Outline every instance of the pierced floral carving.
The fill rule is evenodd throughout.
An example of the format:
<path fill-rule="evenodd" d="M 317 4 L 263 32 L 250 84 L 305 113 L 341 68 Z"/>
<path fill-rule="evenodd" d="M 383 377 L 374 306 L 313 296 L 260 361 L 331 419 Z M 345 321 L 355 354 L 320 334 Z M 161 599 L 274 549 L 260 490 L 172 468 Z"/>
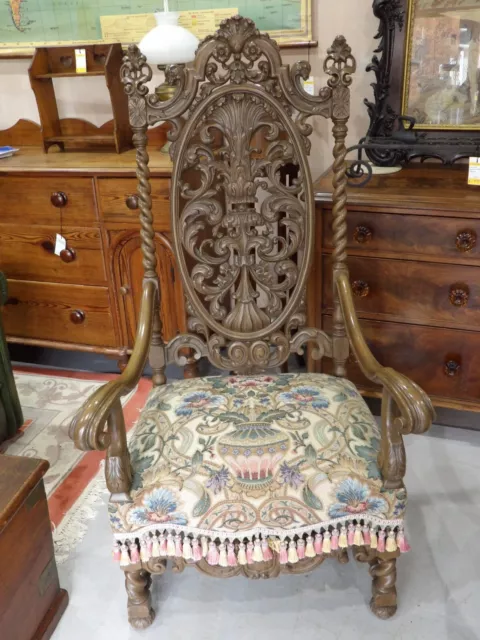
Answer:
<path fill-rule="evenodd" d="M 169 137 L 172 142 L 171 153 L 175 163 L 172 194 L 172 226 L 175 250 L 187 299 L 189 335 L 175 339 L 167 348 L 167 359 L 182 360 L 184 347 L 192 348 L 197 357 L 206 354 L 216 366 L 245 373 L 277 366 L 286 361 L 291 350 L 301 352 L 304 343 L 313 341 L 317 357 L 331 352 L 331 342 L 322 332 L 305 330 L 304 298 L 307 274 L 312 258 L 314 235 L 314 198 L 307 158 L 312 125 L 307 120 L 313 115 L 347 119 L 349 107 L 349 86 L 355 63 L 345 39 L 339 36 L 330 49 L 325 69 L 331 77 L 318 96 L 310 96 L 303 90 L 303 80 L 310 75 L 310 65 L 304 61 L 290 67 L 283 65 L 277 45 L 268 35 L 259 32 L 252 20 L 237 16 L 222 22 L 218 31 L 200 44 L 192 67 L 176 65 L 167 68 L 166 81 L 177 89 L 170 101 L 161 102 L 145 88 L 152 75 L 137 47 L 130 47 L 121 73 L 129 99 L 131 125 L 141 128 L 168 119 L 172 126 Z M 288 167 L 295 166 L 295 178 L 286 183 L 284 177 Z"/>

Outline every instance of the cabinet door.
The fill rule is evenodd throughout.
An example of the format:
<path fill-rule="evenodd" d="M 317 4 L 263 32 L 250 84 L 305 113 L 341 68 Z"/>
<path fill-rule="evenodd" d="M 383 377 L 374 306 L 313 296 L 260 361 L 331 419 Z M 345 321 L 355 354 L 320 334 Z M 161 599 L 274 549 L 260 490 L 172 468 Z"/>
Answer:
<path fill-rule="evenodd" d="M 120 325 L 124 342 L 129 348 L 133 347 L 139 315 L 142 292 L 143 267 L 142 263 L 141 240 L 137 230 L 125 231 L 109 230 L 108 234 L 110 247 L 110 257 L 116 296 L 119 312 Z M 161 316 L 163 327 L 163 337 L 166 342 L 173 338 L 177 333 L 185 331 L 186 323 L 183 290 L 171 245 L 167 234 L 156 233 L 155 237 L 157 261 L 157 272 L 159 277 L 161 294 Z"/>

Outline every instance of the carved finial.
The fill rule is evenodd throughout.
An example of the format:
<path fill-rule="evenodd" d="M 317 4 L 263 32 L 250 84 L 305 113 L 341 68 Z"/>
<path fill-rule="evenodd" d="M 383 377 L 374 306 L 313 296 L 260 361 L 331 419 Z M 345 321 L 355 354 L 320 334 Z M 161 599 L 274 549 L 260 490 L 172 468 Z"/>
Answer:
<path fill-rule="evenodd" d="M 356 62 L 351 53 L 351 49 L 346 41 L 345 37 L 340 35 L 336 37 L 332 45 L 327 51 L 328 55 L 324 63 L 324 70 L 328 75 L 332 76 L 328 81 L 328 85 L 332 88 L 342 85 L 348 87 L 352 81 L 351 74 L 355 72 L 356 68 Z"/>
<path fill-rule="evenodd" d="M 149 91 L 147 84 L 152 79 L 152 70 L 137 45 L 130 45 L 124 58 L 120 73 L 125 92 L 129 98 L 128 102 L 129 114 L 129 120 L 132 127 L 141 127 L 147 124 L 146 97 Z"/>

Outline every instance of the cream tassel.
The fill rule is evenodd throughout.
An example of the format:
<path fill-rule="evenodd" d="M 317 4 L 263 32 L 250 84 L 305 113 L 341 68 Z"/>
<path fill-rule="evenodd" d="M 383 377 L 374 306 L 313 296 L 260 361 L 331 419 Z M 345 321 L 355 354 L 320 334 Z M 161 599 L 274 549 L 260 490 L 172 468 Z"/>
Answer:
<path fill-rule="evenodd" d="M 184 537 L 183 548 L 183 557 L 185 560 L 189 560 L 193 559 L 193 554 L 192 547 L 190 542 L 190 538 L 187 536 Z"/>
<path fill-rule="evenodd" d="M 252 556 L 254 561 L 257 562 L 262 562 L 263 560 L 263 555 L 261 547 L 261 543 L 259 539 L 255 539 L 254 542 L 253 556 Z"/>
<path fill-rule="evenodd" d="M 152 541 L 152 558 L 156 558 L 160 557 L 160 544 L 158 538 L 156 534 L 153 534 Z"/>
<path fill-rule="evenodd" d="M 364 541 L 362 533 L 361 525 L 357 524 L 355 528 L 353 544 L 356 546 L 362 546 L 364 545 Z"/>
<path fill-rule="evenodd" d="M 313 543 L 313 538 L 310 534 L 307 538 L 305 552 L 305 556 L 309 558 L 315 557 L 316 555 Z"/>
<path fill-rule="evenodd" d="M 208 541 L 206 537 L 204 535 L 201 539 L 202 556 L 205 557 L 207 556 L 209 550 Z"/>
<path fill-rule="evenodd" d="M 342 548 L 347 548 L 348 546 L 347 535 L 347 531 L 345 526 L 342 526 L 339 538 L 339 547 Z"/>
<path fill-rule="evenodd" d="M 377 537 L 376 530 L 373 528 L 372 527 L 370 534 L 370 548 L 373 549 L 377 549 Z"/>
<path fill-rule="evenodd" d="M 173 536 L 170 532 L 167 536 L 167 556 L 171 557 L 175 557 L 175 543 L 173 537 Z"/>
<path fill-rule="evenodd" d="M 290 564 L 294 564 L 298 562 L 299 558 L 298 557 L 295 540 L 294 542 L 292 539 L 289 543 L 288 550 L 288 561 Z"/>
<path fill-rule="evenodd" d="M 397 549 L 397 544 L 395 539 L 395 535 L 394 531 L 391 530 L 388 534 L 388 536 L 386 542 L 386 547 L 385 547 L 387 552 L 395 552 Z"/>
<path fill-rule="evenodd" d="M 166 557 L 167 555 L 167 539 L 163 533 L 159 537 L 159 541 L 160 547 L 159 556 L 162 557 Z"/>
<path fill-rule="evenodd" d="M 324 534 L 323 539 L 323 543 L 322 550 L 324 554 L 329 554 L 331 551 L 331 535 L 329 531 L 327 530 Z"/>
<path fill-rule="evenodd" d="M 238 565 L 246 565 L 247 563 L 247 559 L 246 555 L 245 544 L 241 541 L 239 544 L 237 561 L 238 560 Z"/>
<path fill-rule="evenodd" d="M 147 563 L 150 558 L 149 553 L 148 555 L 147 543 L 145 539 L 142 539 L 140 543 L 140 558 L 142 562 Z"/>
<path fill-rule="evenodd" d="M 219 559 L 218 564 L 223 567 L 228 567 L 228 562 L 227 555 L 226 546 L 224 542 L 219 543 Z"/>

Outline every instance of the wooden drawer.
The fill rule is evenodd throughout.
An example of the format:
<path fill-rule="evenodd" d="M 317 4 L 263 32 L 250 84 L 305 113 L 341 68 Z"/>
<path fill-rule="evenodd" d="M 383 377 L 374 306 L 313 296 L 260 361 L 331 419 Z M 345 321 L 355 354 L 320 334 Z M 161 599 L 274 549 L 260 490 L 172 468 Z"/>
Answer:
<path fill-rule="evenodd" d="M 0 222 L 10 224 L 21 224 L 24 228 L 31 225 L 54 225 L 60 232 L 60 222 L 63 227 L 74 226 L 90 226 L 96 223 L 93 184 L 91 178 L 58 176 L 54 177 L 32 177 L 0 176 Z M 52 204 L 52 196 L 56 206 Z M 59 196 L 53 194 L 64 194 Z"/>
<path fill-rule="evenodd" d="M 382 365 L 391 367 L 406 375 L 422 387 L 429 395 L 441 397 L 480 401 L 480 333 L 456 330 L 444 330 L 437 328 L 364 320 L 359 321 L 365 337 L 374 355 Z M 364 377 L 356 363 L 350 363 L 347 368 L 350 379 L 363 387 L 380 389 Z M 323 327 L 327 332 L 331 332 L 332 322 L 331 316 L 323 316 Z M 330 360 L 323 360 L 324 372 L 332 372 L 332 365 Z"/>
<path fill-rule="evenodd" d="M 416 259 L 420 257 L 429 260 L 464 262 L 474 264 L 480 264 L 480 220 L 460 218 L 403 215 L 378 212 L 349 211 L 347 216 L 348 236 L 348 248 L 353 251 L 377 255 Z M 332 235 L 331 228 L 332 216 L 330 208 L 323 217 L 323 228 L 325 247 L 332 249 Z"/>
<path fill-rule="evenodd" d="M 138 181 L 134 178 L 100 178 L 98 182 L 98 188 L 100 209 L 105 220 L 121 222 L 130 221 L 139 224 L 139 210 L 129 208 L 127 202 L 128 198 L 137 194 Z M 170 227 L 170 179 L 154 178 L 151 180 L 152 194 L 152 207 L 155 229 L 159 231 L 168 231 Z M 130 206 L 134 203 L 129 200 Z"/>
<path fill-rule="evenodd" d="M 65 262 L 61 257 L 54 254 L 55 239 L 58 228 L 54 227 L 39 226 L 22 228 L 17 225 L 0 225 L 0 268 L 11 278 L 21 280 L 35 280 L 95 285 L 107 283 L 102 251 L 100 232 L 98 229 L 63 229 L 63 235 L 67 241 L 67 247 L 73 251 L 73 261 Z"/>
<path fill-rule="evenodd" d="M 348 260 L 351 281 L 355 296 L 355 305 L 358 315 L 365 318 L 407 321 L 412 323 L 465 328 L 477 331 L 480 327 L 480 271 L 477 267 L 423 262 L 389 260 L 350 256 Z M 332 306 L 331 256 L 324 256 L 324 310 L 330 310 Z"/>
<path fill-rule="evenodd" d="M 98 287 L 45 283 L 26 281 L 8 280 L 8 304 L 2 309 L 6 335 L 11 336 L 99 346 L 116 346 L 115 335 L 110 309 L 108 288 Z"/>

